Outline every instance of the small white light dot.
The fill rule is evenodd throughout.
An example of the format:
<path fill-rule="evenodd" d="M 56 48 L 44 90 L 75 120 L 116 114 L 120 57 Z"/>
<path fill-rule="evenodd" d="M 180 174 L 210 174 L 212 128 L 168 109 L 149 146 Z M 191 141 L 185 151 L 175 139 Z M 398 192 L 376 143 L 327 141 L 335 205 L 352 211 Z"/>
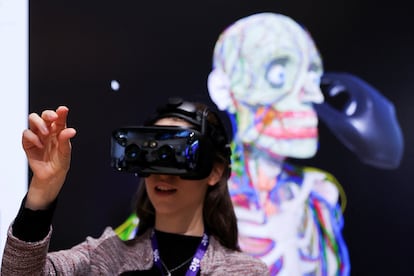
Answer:
<path fill-rule="evenodd" d="M 112 80 L 111 83 L 111 89 L 114 91 L 118 91 L 120 88 L 120 83 L 116 80 Z"/>

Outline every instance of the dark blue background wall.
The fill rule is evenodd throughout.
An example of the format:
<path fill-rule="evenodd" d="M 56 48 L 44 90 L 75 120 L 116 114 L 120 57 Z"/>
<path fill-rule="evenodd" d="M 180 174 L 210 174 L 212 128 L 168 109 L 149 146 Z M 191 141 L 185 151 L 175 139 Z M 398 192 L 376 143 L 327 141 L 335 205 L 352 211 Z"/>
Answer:
<path fill-rule="evenodd" d="M 169 95 L 190 95 L 194 99 L 209 101 L 206 88 L 206 79 L 211 67 L 212 53 L 215 41 L 224 28 L 239 18 L 258 12 L 269 11 L 288 15 L 309 29 L 322 54 L 326 71 L 346 71 L 358 75 L 372 84 L 395 104 L 406 142 L 406 150 L 400 167 L 395 170 L 382 170 L 364 165 L 350 152 L 321 124 L 320 150 L 314 159 L 300 161 L 330 171 L 342 183 L 348 198 L 345 220 L 344 235 L 349 248 L 353 275 L 413 275 L 412 259 L 414 224 L 412 217 L 414 192 L 413 148 L 411 143 L 414 139 L 411 127 L 414 80 L 413 76 L 414 22 L 407 3 L 400 0 L 385 3 L 369 0 L 270 1 L 266 0 L 150 1 L 116 0 L 60 1 L 30 1 L 30 111 L 37 112 L 63 104 L 70 106 L 69 124 L 79 131 L 73 142 L 73 163 L 56 212 L 51 250 L 66 248 L 83 240 L 87 235 L 98 236 L 106 225 L 117 227 L 130 212 L 130 201 L 137 186 L 136 177 L 114 173 L 109 166 L 109 146 L 111 130 L 122 125 L 140 123 L 159 101 Z M 116 92 L 111 90 L 110 81 L 114 79 L 119 80 L 122 88 Z"/>

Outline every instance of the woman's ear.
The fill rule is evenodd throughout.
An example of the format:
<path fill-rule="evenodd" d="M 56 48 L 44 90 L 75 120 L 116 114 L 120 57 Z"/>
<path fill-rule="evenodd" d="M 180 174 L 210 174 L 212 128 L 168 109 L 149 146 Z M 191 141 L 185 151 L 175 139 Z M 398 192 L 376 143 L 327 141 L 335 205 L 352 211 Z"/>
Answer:
<path fill-rule="evenodd" d="M 215 163 L 209 176 L 208 177 L 208 183 L 210 186 L 214 186 L 215 185 L 219 182 L 222 177 L 224 170 L 224 164 L 216 163 Z"/>

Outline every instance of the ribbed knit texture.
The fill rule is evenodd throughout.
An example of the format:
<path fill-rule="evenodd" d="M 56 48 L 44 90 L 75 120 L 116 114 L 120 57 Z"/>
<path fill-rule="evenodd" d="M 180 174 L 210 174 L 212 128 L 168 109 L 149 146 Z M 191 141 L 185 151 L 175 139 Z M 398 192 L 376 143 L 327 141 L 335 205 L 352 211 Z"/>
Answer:
<path fill-rule="evenodd" d="M 107 276 L 118 275 L 128 271 L 148 270 L 153 266 L 152 249 L 149 237 L 149 231 L 132 241 L 125 242 L 119 239 L 114 230 L 108 227 L 98 239 L 89 237 L 82 243 L 70 249 L 51 253 L 47 253 L 51 235 L 52 228 L 44 239 L 38 242 L 26 242 L 13 237 L 10 226 L 3 257 L 1 275 L 6 276 L 31 275 L 29 276 L 42 275 L 103 275 Z M 243 253 L 226 249 L 213 237 L 211 237 L 209 246 L 204 257 L 201 262 L 201 276 L 209 275 L 214 276 L 242 275 L 251 276 L 265 276 L 270 274 L 266 265 L 260 260 Z"/>

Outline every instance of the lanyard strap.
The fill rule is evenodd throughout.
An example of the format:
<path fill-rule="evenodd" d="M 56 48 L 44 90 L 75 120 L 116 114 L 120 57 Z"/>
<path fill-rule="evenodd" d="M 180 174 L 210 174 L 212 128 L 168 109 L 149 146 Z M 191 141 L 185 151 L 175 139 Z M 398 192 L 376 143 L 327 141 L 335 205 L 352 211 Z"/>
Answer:
<path fill-rule="evenodd" d="M 198 272 L 200 269 L 200 264 L 203 257 L 207 249 L 209 242 L 209 237 L 205 232 L 202 237 L 201 241 L 197 248 L 195 253 L 185 275 L 188 276 L 196 276 Z M 151 243 L 152 245 L 154 262 L 157 267 L 162 273 L 164 276 L 164 273 L 160 256 L 159 251 L 158 243 L 156 237 L 154 229 L 151 234 Z"/>

